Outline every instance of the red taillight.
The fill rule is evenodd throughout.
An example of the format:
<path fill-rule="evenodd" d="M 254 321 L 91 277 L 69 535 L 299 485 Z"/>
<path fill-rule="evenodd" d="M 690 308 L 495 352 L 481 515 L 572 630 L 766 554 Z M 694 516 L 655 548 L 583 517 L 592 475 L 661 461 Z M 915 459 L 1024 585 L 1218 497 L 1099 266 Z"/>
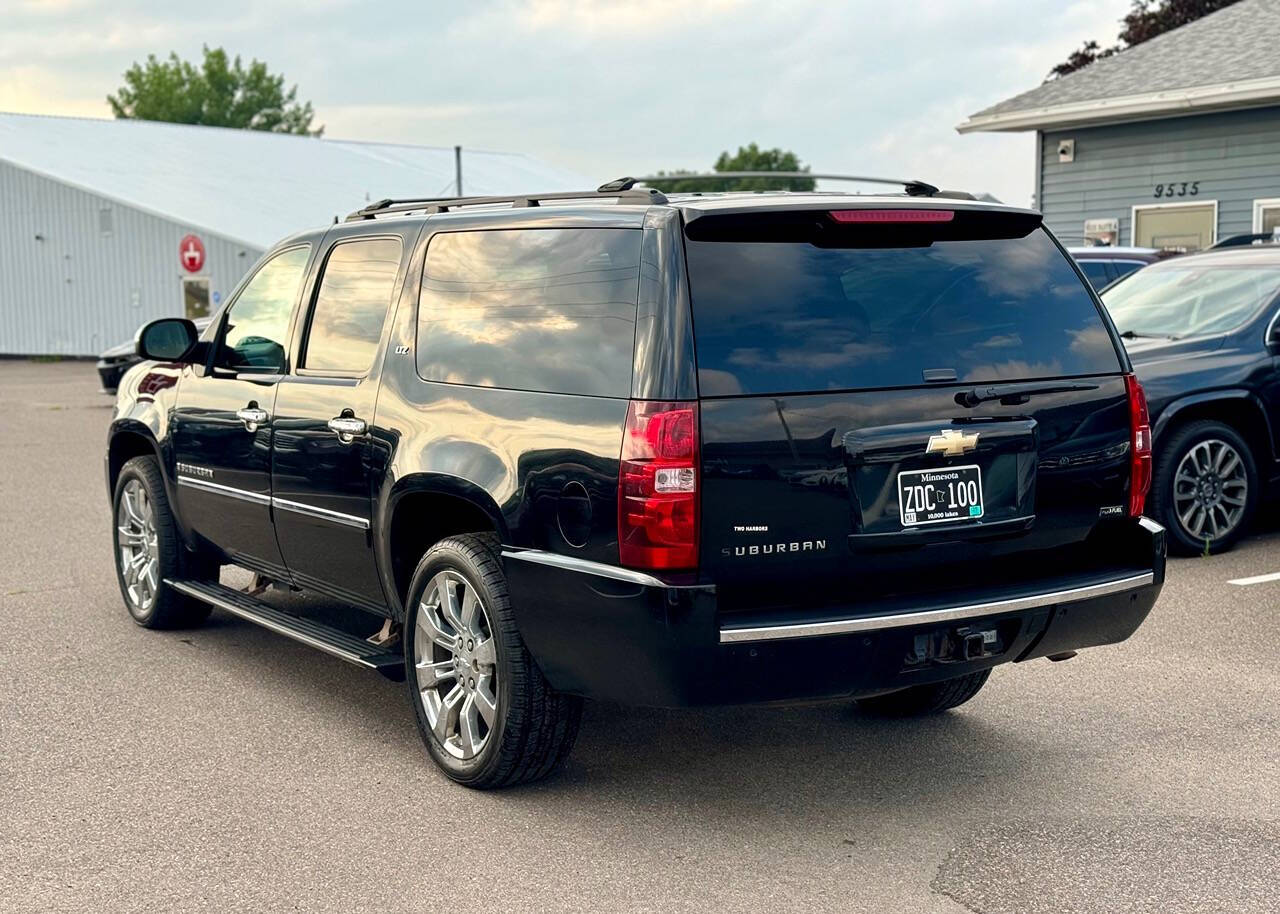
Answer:
<path fill-rule="evenodd" d="M 1129 373 L 1125 378 L 1129 409 L 1131 436 L 1131 474 L 1129 498 L 1129 515 L 1135 517 L 1142 516 L 1146 497 L 1152 481 L 1152 435 L 1146 398 L 1143 389 L 1135 376 Z"/>
<path fill-rule="evenodd" d="M 629 405 L 621 452 L 618 511 L 619 557 L 624 566 L 651 569 L 694 569 L 698 563 L 699 493 L 698 409 L 696 403 L 633 401 Z"/>
<path fill-rule="evenodd" d="M 835 221 L 843 223 L 940 223 L 953 221 L 955 213 L 951 210 L 915 209 L 866 209 L 854 210 L 830 211 L 830 215 Z"/>

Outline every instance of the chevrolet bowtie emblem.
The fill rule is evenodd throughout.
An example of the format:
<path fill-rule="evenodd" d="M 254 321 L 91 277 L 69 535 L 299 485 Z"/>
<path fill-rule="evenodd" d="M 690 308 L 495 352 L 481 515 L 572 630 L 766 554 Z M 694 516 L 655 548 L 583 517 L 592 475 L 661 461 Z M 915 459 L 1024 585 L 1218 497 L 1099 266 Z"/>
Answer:
<path fill-rule="evenodd" d="M 930 437 L 926 449 L 926 454 L 939 453 L 945 456 L 960 456 L 967 452 L 976 449 L 979 433 L 966 434 L 960 431 L 948 429 Z"/>

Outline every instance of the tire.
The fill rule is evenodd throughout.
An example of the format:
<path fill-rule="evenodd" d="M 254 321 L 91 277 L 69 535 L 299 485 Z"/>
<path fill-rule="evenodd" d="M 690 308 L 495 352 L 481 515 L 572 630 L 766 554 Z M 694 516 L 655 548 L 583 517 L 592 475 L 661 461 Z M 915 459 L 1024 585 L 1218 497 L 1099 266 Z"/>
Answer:
<path fill-rule="evenodd" d="M 1169 531 L 1169 550 L 1183 555 L 1219 553 L 1232 547 L 1248 528 L 1259 501 L 1260 488 L 1255 459 L 1248 443 L 1234 427 L 1212 420 L 1198 420 L 1177 429 L 1163 442 L 1157 455 L 1150 497 L 1155 516 Z M 1219 453 L 1227 455 L 1215 469 L 1210 468 Z M 1211 514 L 1219 532 L 1215 535 L 1209 520 Z M 1231 453 L 1238 457 L 1238 464 L 1230 460 Z"/>
<path fill-rule="evenodd" d="M 434 545 L 421 559 L 409 585 L 404 635 L 406 679 L 419 730 L 430 756 L 449 778 L 470 788 L 491 789 L 534 781 L 550 775 L 564 763 L 577 737 L 582 709 L 582 699 L 553 692 L 526 648 L 515 625 L 496 536 L 465 535 L 447 538 Z"/>
<path fill-rule="evenodd" d="M 146 456 L 133 458 L 124 464 L 117 479 L 113 500 L 113 547 L 117 578 L 125 604 L 135 622 L 145 628 L 162 629 L 193 627 L 202 623 L 212 610 L 209 605 L 178 593 L 163 585 L 164 579 L 216 580 L 219 565 L 207 556 L 197 554 L 187 549 L 178 533 L 157 460 Z"/>
<path fill-rule="evenodd" d="M 895 692 L 856 700 L 860 709 L 874 715 L 888 717 L 904 717 L 939 713 L 961 705 L 975 696 L 987 682 L 991 671 L 988 669 L 936 683 L 911 687 Z"/>

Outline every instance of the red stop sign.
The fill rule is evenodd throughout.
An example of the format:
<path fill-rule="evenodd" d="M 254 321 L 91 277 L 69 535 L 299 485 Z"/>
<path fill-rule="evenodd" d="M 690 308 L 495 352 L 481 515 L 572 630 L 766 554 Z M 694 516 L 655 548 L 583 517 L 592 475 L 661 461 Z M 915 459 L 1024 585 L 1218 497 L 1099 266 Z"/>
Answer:
<path fill-rule="evenodd" d="M 202 268 L 205 261 L 205 249 L 200 239 L 192 234 L 188 234 L 180 241 L 180 260 L 183 268 L 192 273 L 198 273 Z"/>

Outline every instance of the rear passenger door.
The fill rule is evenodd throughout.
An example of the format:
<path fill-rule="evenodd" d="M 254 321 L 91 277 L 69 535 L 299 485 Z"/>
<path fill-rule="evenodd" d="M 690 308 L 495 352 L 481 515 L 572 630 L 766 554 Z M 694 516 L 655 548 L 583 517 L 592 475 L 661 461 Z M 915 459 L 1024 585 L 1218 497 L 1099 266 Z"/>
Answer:
<path fill-rule="evenodd" d="M 370 439 L 388 311 L 403 281 L 405 259 L 414 239 L 378 228 L 377 233 L 332 239 L 321 257 L 319 273 L 300 319 L 295 367 L 280 383 L 276 399 L 272 483 L 277 536 L 285 562 L 298 586 L 323 592 L 378 613 L 386 612 L 371 541 L 372 481 L 370 465 Z"/>

